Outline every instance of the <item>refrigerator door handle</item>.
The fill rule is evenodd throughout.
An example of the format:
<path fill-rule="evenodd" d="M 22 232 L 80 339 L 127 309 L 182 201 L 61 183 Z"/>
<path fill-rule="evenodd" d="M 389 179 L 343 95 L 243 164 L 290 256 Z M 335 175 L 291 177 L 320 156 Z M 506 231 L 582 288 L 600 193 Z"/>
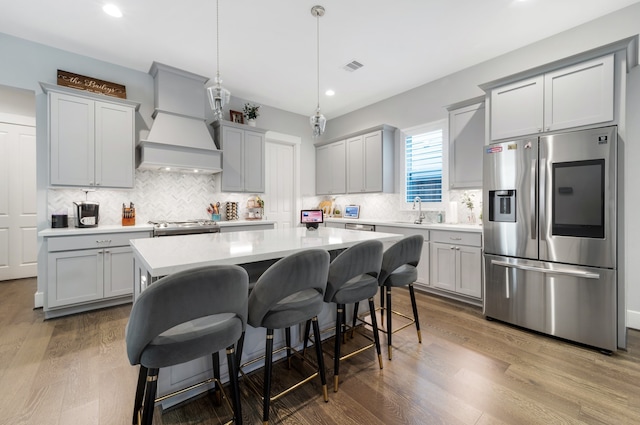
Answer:
<path fill-rule="evenodd" d="M 537 159 L 532 159 L 531 164 L 531 168 L 530 201 L 531 209 L 530 214 L 531 226 L 531 239 L 537 239 L 537 233 L 536 210 L 537 212 L 536 203 L 536 183 Z"/>
<path fill-rule="evenodd" d="M 550 218 L 546 216 L 546 197 L 547 192 L 546 183 L 546 158 L 540 158 L 539 188 L 540 192 L 538 198 L 539 202 L 539 206 L 537 209 L 539 214 L 540 236 L 541 241 L 546 239 L 546 220 Z"/>
<path fill-rule="evenodd" d="M 591 272 L 587 272 L 575 269 L 567 269 L 555 270 L 520 264 L 515 264 L 504 261 L 496 260 L 491 260 L 491 264 L 506 267 L 523 270 L 539 272 L 547 274 L 553 274 L 571 276 L 580 278 L 595 279 L 600 279 L 600 274 Z"/>

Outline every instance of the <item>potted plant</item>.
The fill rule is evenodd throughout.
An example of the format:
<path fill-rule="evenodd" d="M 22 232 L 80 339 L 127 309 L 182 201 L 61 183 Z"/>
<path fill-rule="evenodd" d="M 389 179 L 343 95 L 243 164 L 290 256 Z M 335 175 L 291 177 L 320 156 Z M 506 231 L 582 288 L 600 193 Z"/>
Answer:
<path fill-rule="evenodd" d="M 246 103 L 244 106 L 243 110 L 243 114 L 247 121 L 250 126 L 255 126 L 255 120 L 258 118 L 260 105 L 255 105 L 250 103 Z"/>

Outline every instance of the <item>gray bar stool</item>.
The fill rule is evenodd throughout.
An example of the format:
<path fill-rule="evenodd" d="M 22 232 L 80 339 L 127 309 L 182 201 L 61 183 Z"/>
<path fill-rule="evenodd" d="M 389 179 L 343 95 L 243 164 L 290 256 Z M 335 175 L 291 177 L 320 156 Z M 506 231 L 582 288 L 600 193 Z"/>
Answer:
<path fill-rule="evenodd" d="M 336 304 L 336 324 L 334 362 L 334 392 L 338 392 L 339 380 L 339 369 L 340 361 L 360 353 L 374 346 L 377 352 L 380 370 L 383 368 L 377 322 L 375 312 L 374 297 L 378 289 L 378 276 L 380 272 L 383 254 L 383 244 L 379 241 L 366 241 L 357 244 L 344 251 L 333 260 L 330 265 L 326 292 L 324 297 L 325 302 Z M 355 328 L 359 302 L 368 299 L 373 331 L 374 342 L 341 357 L 342 331 L 346 327 L 345 304 L 355 304 L 353 315 L 353 328 Z"/>
<path fill-rule="evenodd" d="M 329 252 L 319 249 L 311 249 L 292 254 L 279 260 L 265 271 L 259 278 L 249 296 L 249 311 L 248 324 L 256 328 L 266 328 L 266 338 L 263 401 L 263 423 L 268 424 L 270 402 L 289 392 L 289 391 L 319 375 L 322 383 L 324 401 L 328 401 L 324 364 L 317 316 L 323 308 L 323 298 L 327 282 L 329 263 Z M 302 381 L 277 395 L 271 397 L 271 380 L 273 353 L 273 337 L 275 329 L 285 329 L 287 358 L 291 358 L 291 327 L 305 322 L 311 318 L 314 326 L 318 371 Z M 239 347 L 243 346 L 241 340 Z"/>
<path fill-rule="evenodd" d="M 226 349 L 235 423 L 242 424 L 242 416 L 237 376 L 237 367 L 234 345 L 245 332 L 248 314 L 248 277 L 245 269 L 232 265 L 201 267 L 192 269 L 166 276 L 148 287 L 134 303 L 126 329 L 126 349 L 131 365 L 141 365 L 134 405 L 133 423 L 152 424 L 155 402 L 168 398 L 175 393 L 156 399 L 158 373 L 160 368 L 180 364 L 212 354 L 214 377 L 189 388 L 215 382 L 216 391 L 221 387 L 218 354 L 219 350 Z"/>
<path fill-rule="evenodd" d="M 390 247 L 384 252 L 380 274 L 378 280 L 381 290 L 380 298 L 381 304 L 381 318 L 387 310 L 386 330 L 388 347 L 388 359 L 392 360 L 392 334 L 401 330 L 415 323 L 419 343 L 422 342 L 417 308 L 413 284 L 417 279 L 417 266 L 420 260 L 424 239 L 422 235 L 412 235 L 401 240 Z M 413 318 L 393 310 L 392 309 L 391 287 L 408 286 L 413 310 Z M 392 314 L 396 314 L 410 320 L 410 322 L 394 331 L 392 327 Z M 386 308 L 384 297 L 386 291 Z"/>

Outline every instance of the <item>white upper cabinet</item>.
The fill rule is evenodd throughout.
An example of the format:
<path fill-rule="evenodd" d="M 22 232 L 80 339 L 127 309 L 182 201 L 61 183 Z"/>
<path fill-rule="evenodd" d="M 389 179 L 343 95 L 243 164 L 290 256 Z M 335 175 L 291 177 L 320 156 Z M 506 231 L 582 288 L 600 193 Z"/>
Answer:
<path fill-rule="evenodd" d="M 548 72 L 544 74 L 494 88 L 490 91 L 491 113 L 491 140 L 497 140 L 594 124 L 610 122 L 614 120 L 614 54 L 590 60 L 571 66 Z"/>
<path fill-rule="evenodd" d="M 222 151 L 222 182 L 221 187 L 223 192 L 240 192 L 263 193 L 265 189 L 265 132 L 261 130 L 244 128 L 244 125 L 225 122 L 221 124 L 217 121 L 213 123 L 216 141 Z"/>
<path fill-rule="evenodd" d="M 478 98 L 463 102 L 448 107 L 449 113 L 449 185 L 451 189 L 476 188 L 482 188 L 482 161 L 478 158 L 482 158 L 485 141 L 485 107 L 484 98 Z"/>
<path fill-rule="evenodd" d="M 552 131 L 596 123 L 612 121 L 614 117 L 614 67 L 613 54 L 605 57 L 581 63 L 577 65 L 545 74 L 545 131 Z"/>
<path fill-rule="evenodd" d="M 316 148 L 316 193 L 320 195 L 344 194 L 346 191 L 346 159 L 345 140 L 321 146 Z"/>
<path fill-rule="evenodd" d="M 72 89 L 40 83 L 48 95 L 48 117 L 50 173 L 50 185 L 55 186 L 87 186 L 129 188 L 134 187 L 135 131 L 135 112 L 140 104 L 133 102 Z"/>
<path fill-rule="evenodd" d="M 541 132 L 543 127 L 544 78 L 539 76 L 497 88 L 491 91 L 491 139 L 495 140 L 513 137 L 521 135 Z"/>

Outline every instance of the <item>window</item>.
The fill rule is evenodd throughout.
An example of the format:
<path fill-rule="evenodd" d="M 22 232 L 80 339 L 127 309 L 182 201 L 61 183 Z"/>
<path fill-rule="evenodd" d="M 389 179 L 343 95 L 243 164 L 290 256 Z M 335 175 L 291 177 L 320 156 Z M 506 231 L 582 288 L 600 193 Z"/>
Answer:
<path fill-rule="evenodd" d="M 407 203 L 411 203 L 417 195 L 425 203 L 443 203 L 443 160 L 444 120 L 431 124 L 404 131 L 406 135 L 405 144 L 405 199 Z"/>

